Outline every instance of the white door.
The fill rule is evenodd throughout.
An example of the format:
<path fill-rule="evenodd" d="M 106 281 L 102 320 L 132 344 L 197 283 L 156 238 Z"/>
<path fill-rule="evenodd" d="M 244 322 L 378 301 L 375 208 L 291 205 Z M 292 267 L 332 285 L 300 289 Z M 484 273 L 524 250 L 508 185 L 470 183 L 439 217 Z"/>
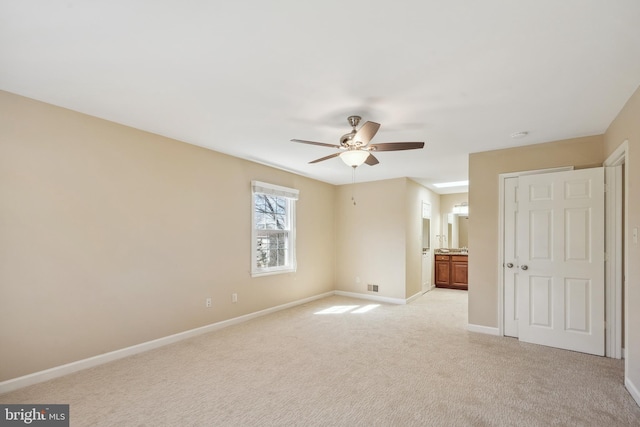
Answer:
<path fill-rule="evenodd" d="M 422 254 L 422 293 L 426 292 L 432 289 L 431 281 L 431 277 L 432 273 L 431 264 L 433 261 L 431 254 L 431 251 L 427 251 Z"/>
<path fill-rule="evenodd" d="M 518 309 L 518 279 L 519 275 L 517 245 L 517 201 L 518 177 L 505 178 L 504 185 L 504 240 L 503 244 L 504 256 L 503 272 L 504 294 L 504 336 L 518 337 L 518 324 L 519 320 Z"/>
<path fill-rule="evenodd" d="M 519 265 L 517 284 L 518 288 L 518 337 L 523 341 L 604 356 L 604 168 L 595 168 L 519 177 L 518 190 L 517 249 Z"/>

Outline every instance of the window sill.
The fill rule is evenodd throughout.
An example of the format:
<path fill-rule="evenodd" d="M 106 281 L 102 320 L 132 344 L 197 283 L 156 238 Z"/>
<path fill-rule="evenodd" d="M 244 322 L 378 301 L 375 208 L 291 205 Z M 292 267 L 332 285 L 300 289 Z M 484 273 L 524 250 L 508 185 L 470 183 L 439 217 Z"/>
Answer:
<path fill-rule="evenodd" d="M 252 271 L 251 273 L 251 277 L 257 277 L 275 275 L 279 274 L 294 273 L 296 272 L 296 268 L 285 268 L 281 269 L 275 269 L 263 271 Z"/>

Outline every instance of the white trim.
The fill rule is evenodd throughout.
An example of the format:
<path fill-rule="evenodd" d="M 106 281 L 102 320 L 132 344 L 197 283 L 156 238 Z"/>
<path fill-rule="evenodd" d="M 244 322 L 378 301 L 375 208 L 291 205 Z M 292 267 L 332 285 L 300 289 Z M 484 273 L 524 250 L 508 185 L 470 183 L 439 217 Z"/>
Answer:
<path fill-rule="evenodd" d="M 501 334 L 500 328 L 490 327 L 479 325 L 471 324 L 467 324 L 466 329 L 471 332 L 481 333 L 491 335 L 498 336 L 502 335 Z"/>
<path fill-rule="evenodd" d="M 558 172 L 573 170 L 574 166 L 561 167 L 506 173 L 498 174 L 499 186 L 499 217 L 498 230 L 499 234 L 498 239 L 498 261 L 497 265 L 498 273 L 498 327 L 496 328 L 499 336 L 504 336 L 504 276 L 503 272 L 504 250 L 504 195 L 505 179 L 536 174 Z"/>
<path fill-rule="evenodd" d="M 626 318 L 622 320 L 622 304 L 626 304 L 622 297 L 625 277 L 627 277 L 628 255 L 628 239 L 623 243 L 622 229 L 628 230 L 628 190 L 629 186 L 628 179 L 628 165 L 626 165 L 624 175 L 613 182 L 613 185 L 608 185 L 610 192 L 617 197 L 606 197 L 607 208 L 608 212 L 614 212 L 624 203 L 623 224 L 607 220 L 607 228 L 608 234 L 606 242 L 606 251 L 609 257 L 610 263 L 608 270 L 606 286 L 606 294 L 608 299 L 606 316 L 607 322 L 607 333 L 606 348 L 608 357 L 618 358 L 625 358 L 622 346 L 622 336 L 623 324 L 628 325 Z M 627 163 L 628 140 L 624 140 L 616 149 L 602 164 L 607 167 L 615 167 Z M 622 186 L 627 189 L 624 193 L 624 200 L 621 199 Z M 627 363 L 625 360 L 625 376 L 628 371 Z M 620 215 L 613 215 L 613 219 L 618 219 Z M 624 327 L 626 337 L 628 337 L 628 330 Z M 623 312 L 628 313 L 628 305 Z M 623 258 L 618 252 L 622 250 Z M 622 267 L 624 262 L 624 272 Z"/>
<path fill-rule="evenodd" d="M 276 185 L 259 181 L 252 180 L 251 183 L 253 193 L 259 193 L 282 197 L 289 198 L 294 200 L 298 200 L 299 196 L 299 190 L 292 188 Z"/>
<path fill-rule="evenodd" d="M 370 300 L 380 302 L 403 305 L 407 304 L 408 300 L 403 299 L 386 297 L 374 295 L 364 294 L 352 292 L 338 291 L 334 291 L 335 295 L 343 296 L 348 297 L 360 299 Z M 415 296 L 410 298 L 417 297 Z"/>
<path fill-rule="evenodd" d="M 20 377 L 0 382 L 0 394 L 10 392 L 24 387 L 42 382 L 130 356 L 200 335 L 214 331 L 259 317 L 289 308 L 334 295 L 333 291 L 291 302 L 241 316 L 164 337 L 121 349 L 73 362 Z"/>
<path fill-rule="evenodd" d="M 640 406 L 640 392 L 638 387 L 636 387 L 634 383 L 627 377 L 625 377 L 625 385 L 627 389 L 637 404 Z"/>
<path fill-rule="evenodd" d="M 498 275 L 497 273 L 498 281 L 498 336 L 504 336 L 504 270 L 504 238 L 505 216 L 504 218 L 505 202 L 504 192 L 505 190 L 505 182 L 509 174 L 499 174 L 498 178 L 499 182 L 499 187 L 498 236 L 498 261 L 497 265 Z"/>
<path fill-rule="evenodd" d="M 605 353 L 607 357 L 621 359 L 622 326 L 621 322 L 622 302 L 622 235 L 622 187 L 623 189 L 621 166 L 605 166 L 605 181 L 607 189 L 605 195 L 605 290 L 606 314 Z"/>
<path fill-rule="evenodd" d="M 298 198 L 299 191 L 291 188 L 279 186 L 258 181 L 251 181 L 251 256 L 250 273 L 252 278 L 278 274 L 295 273 L 297 269 L 296 246 L 296 202 Z M 257 264 L 257 235 L 258 231 L 256 228 L 256 194 L 264 194 L 284 198 L 286 201 L 286 210 L 287 228 L 284 230 L 262 230 L 268 233 L 271 232 L 287 232 L 287 244 L 288 248 L 286 265 L 277 267 L 271 267 L 259 268 Z"/>
<path fill-rule="evenodd" d="M 628 151 L 628 140 L 624 140 L 604 162 L 604 166 L 613 166 L 620 165 L 624 163 L 626 159 Z"/>
<path fill-rule="evenodd" d="M 623 226 L 625 233 L 629 233 L 629 217 L 628 213 L 629 187 L 629 174 L 630 166 L 628 156 L 629 144 L 628 140 L 624 140 L 605 161 L 605 165 L 612 166 L 625 163 L 625 171 L 623 179 L 625 189 L 624 204 L 624 222 Z M 629 253 L 629 239 L 624 239 L 624 261 L 623 259 L 624 266 L 623 277 L 625 278 L 622 286 L 624 289 L 624 294 L 628 296 L 626 278 L 628 277 Z M 628 321 L 629 311 L 629 298 L 623 298 L 624 310 L 625 316 L 622 320 L 625 332 L 624 342 L 629 343 L 630 330 Z M 625 363 L 625 384 L 631 384 L 636 392 L 634 399 L 640 404 L 640 399 L 637 398 L 638 394 L 637 389 L 632 383 L 628 376 L 630 371 L 629 364 L 629 358 L 624 355 Z"/>
<path fill-rule="evenodd" d="M 499 174 L 499 177 L 509 178 L 512 177 L 518 177 L 522 176 L 538 174 L 559 172 L 575 170 L 575 166 L 565 166 L 563 167 L 558 167 L 545 169 L 541 169 L 521 171 L 516 172 L 506 173 Z"/>

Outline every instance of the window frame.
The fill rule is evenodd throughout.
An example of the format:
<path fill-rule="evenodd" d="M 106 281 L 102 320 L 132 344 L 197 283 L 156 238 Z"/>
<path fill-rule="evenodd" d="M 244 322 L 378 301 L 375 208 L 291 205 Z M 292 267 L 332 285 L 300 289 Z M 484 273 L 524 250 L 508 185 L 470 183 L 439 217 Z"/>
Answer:
<path fill-rule="evenodd" d="M 297 270 L 296 255 L 296 201 L 298 200 L 299 190 L 258 181 L 251 181 L 251 276 L 256 277 L 294 272 Z M 288 226 L 286 229 L 274 231 L 275 232 L 286 231 L 286 240 L 285 244 L 287 248 L 285 264 L 281 266 L 269 267 L 258 267 L 258 235 L 266 230 L 256 228 L 256 194 L 262 194 L 275 197 L 284 198 L 286 202 L 285 215 L 285 222 Z"/>

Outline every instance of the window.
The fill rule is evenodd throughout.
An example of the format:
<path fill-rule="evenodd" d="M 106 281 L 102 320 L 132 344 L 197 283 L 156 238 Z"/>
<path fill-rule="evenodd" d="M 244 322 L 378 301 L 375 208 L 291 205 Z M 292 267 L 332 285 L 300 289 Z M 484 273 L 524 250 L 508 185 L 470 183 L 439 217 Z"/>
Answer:
<path fill-rule="evenodd" d="M 295 203 L 298 198 L 298 190 L 274 185 L 252 180 L 252 267 L 251 272 L 253 277 L 263 275 L 296 271 L 295 246 Z"/>

